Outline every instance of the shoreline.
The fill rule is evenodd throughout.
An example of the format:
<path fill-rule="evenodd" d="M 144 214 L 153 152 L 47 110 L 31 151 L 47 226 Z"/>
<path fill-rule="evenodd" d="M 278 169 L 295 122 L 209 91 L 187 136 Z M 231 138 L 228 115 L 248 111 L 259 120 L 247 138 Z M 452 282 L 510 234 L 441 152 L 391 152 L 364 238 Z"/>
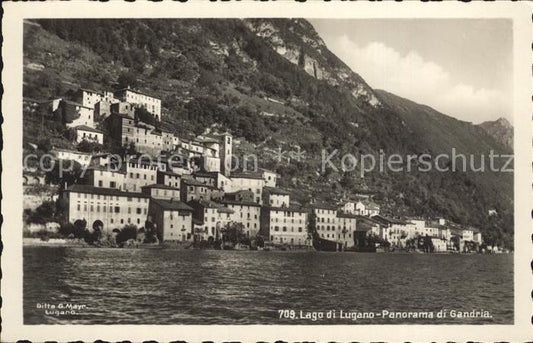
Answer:
<path fill-rule="evenodd" d="M 299 253 L 312 252 L 330 253 L 355 254 L 382 254 L 393 255 L 397 254 L 436 255 L 490 255 L 511 254 L 514 252 L 486 253 L 475 253 L 445 252 L 424 253 L 416 251 L 374 252 L 340 251 L 319 251 L 312 248 L 306 249 L 299 248 L 297 249 L 274 249 L 266 250 L 236 249 L 230 250 L 197 248 L 190 246 L 167 244 L 157 245 L 143 244 L 135 246 L 117 247 L 103 245 L 99 246 L 91 245 L 81 241 L 76 241 L 64 239 L 51 239 L 47 241 L 43 241 L 37 238 L 26 238 L 23 238 L 23 247 L 56 247 L 75 248 L 98 249 L 118 249 L 129 250 L 133 249 L 158 250 L 195 250 L 218 251 L 261 252 L 267 253 L 272 252 Z"/>

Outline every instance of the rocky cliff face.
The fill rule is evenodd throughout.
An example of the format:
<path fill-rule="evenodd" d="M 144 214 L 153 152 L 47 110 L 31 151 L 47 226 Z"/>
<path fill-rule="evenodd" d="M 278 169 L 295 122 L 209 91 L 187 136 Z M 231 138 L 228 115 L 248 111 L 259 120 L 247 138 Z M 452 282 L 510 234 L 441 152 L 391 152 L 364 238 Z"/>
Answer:
<path fill-rule="evenodd" d="M 308 74 L 319 80 L 324 80 L 332 86 L 342 85 L 350 89 L 353 97 L 366 101 L 374 107 L 381 104 L 372 90 L 361 77 L 354 72 L 339 59 L 329 51 L 324 42 L 316 32 L 310 23 L 304 20 L 298 19 L 286 20 L 256 19 L 254 20 L 245 20 L 245 25 L 258 36 L 262 38 L 282 57 L 301 68 Z"/>
<path fill-rule="evenodd" d="M 513 147 L 513 127 L 507 119 L 503 118 L 500 118 L 494 121 L 487 121 L 478 125 L 482 128 L 490 135 L 502 144 L 512 149 Z"/>

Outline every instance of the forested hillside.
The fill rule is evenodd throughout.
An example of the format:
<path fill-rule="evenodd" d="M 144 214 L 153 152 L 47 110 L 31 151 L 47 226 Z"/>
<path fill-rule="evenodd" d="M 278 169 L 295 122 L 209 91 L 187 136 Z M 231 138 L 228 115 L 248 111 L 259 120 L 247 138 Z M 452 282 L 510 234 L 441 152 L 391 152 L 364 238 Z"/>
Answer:
<path fill-rule="evenodd" d="M 163 108 L 162 126 L 181 135 L 198 134 L 209 128 L 228 130 L 241 142 L 235 149 L 237 153 L 252 152 L 257 153 L 261 165 L 277 170 L 282 176 L 281 185 L 292 190 L 296 198 L 304 204 L 316 199 L 332 201 L 362 193 L 371 194 L 387 214 L 396 215 L 444 216 L 462 224 L 479 226 L 488 241 L 512 246 L 513 229 L 512 208 L 512 175 L 499 173 L 407 172 L 399 173 L 374 171 L 360 178 L 358 169 L 348 173 L 319 170 L 322 149 L 357 155 L 383 151 L 388 154 L 449 153 L 452 147 L 465 154 L 488 154 L 490 150 L 509 153 L 509 148 L 501 144 L 479 127 L 444 115 L 426 106 L 416 104 L 388 93 L 374 90 L 331 52 L 306 20 L 207 20 L 39 20 L 26 23 L 24 46 L 24 96 L 39 99 L 66 97 L 80 87 L 112 89 L 128 85 L 162 98 Z M 273 153 L 278 147 L 288 151 L 299 148 L 305 151 L 305 160 L 279 164 Z M 54 133 L 54 127 L 40 133 L 36 123 L 25 119 L 30 124 L 25 130 L 25 142 Z M 500 215 L 488 218 L 488 209 L 496 209 Z"/>

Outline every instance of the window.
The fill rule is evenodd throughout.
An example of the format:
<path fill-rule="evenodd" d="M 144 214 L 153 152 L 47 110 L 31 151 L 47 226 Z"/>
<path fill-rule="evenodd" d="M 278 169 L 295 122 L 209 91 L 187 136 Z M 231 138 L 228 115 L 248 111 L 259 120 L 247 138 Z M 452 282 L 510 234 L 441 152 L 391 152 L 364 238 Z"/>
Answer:
<path fill-rule="evenodd" d="M 120 211 L 120 207 L 119 206 L 115 206 L 115 213 L 119 213 Z"/>
<path fill-rule="evenodd" d="M 80 211 L 81 209 L 81 204 L 78 203 L 77 206 L 77 210 Z"/>

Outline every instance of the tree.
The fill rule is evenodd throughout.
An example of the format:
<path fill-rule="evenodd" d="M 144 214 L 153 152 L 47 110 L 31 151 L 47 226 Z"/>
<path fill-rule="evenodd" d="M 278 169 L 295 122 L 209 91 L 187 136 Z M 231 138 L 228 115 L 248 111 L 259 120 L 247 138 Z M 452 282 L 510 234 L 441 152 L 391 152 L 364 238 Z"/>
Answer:
<path fill-rule="evenodd" d="M 131 239 L 136 239 L 137 237 L 137 226 L 133 224 L 129 224 L 123 227 L 118 234 L 116 238 L 116 242 L 120 245 L 127 241 Z"/>
<path fill-rule="evenodd" d="M 234 244 L 241 243 L 245 239 L 244 230 L 244 225 L 241 223 L 229 223 L 226 227 L 221 230 L 222 233 L 222 237 L 224 242 L 230 242 Z"/>
<path fill-rule="evenodd" d="M 74 231 L 73 233 L 75 238 L 84 238 L 85 236 L 86 231 L 87 223 L 85 219 L 79 220 L 81 219 L 79 219 L 74 222 Z"/>
<path fill-rule="evenodd" d="M 52 147 L 51 142 L 49 138 L 47 138 L 39 141 L 37 145 L 39 149 L 47 153 L 51 150 Z"/>
<path fill-rule="evenodd" d="M 28 222 L 32 223 L 43 224 L 54 220 L 56 209 L 55 203 L 52 201 L 45 201 L 34 210 L 36 211 L 31 211 L 29 214 Z"/>
<path fill-rule="evenodd" d="M 117 81 L 120 88 L 125 88 L 129 87 L 132 88 L 136 88 L 138 84 L 137 82 L 137 78 L 136 73 L 129 71 L 120 74 Z"/>
<path fill-rule="evenodd" d="M 69 222 L 61 224 L 58 231 L 59 233 L 60 234 L 65 237 L 69 237 L 70 235 L 74 235 L 75 227 L 72 223 Z"/>
<path fill-rule="evenodd" d="M 63 185 L 66 182 L 68 186 L 74 184 L 79 178 L 81 176 L 82 170 L 81 164 L 79 162 L 72 160 L 54 160 L 53 163 L 53 168 L 51 171 L 47 172 L 45 178 L 48 183 L 59 184 Z"/>
<path fill-rule="evenodd" d="M 91 153 L 94 152 L 98 152 L 103 151 L 104 148 L 103 145 L 96 142 L 91 142 L 86 140 L 82 140 L 78 145 L 77 147 L 79 151 Z"/>
<path fill-rule="evenodd" d="M 145 223 L 145 238 L 144 243 L 156 243 L 159 241 L 157 237 L 157 227 L 152 221 L 148 220 Z"/>

